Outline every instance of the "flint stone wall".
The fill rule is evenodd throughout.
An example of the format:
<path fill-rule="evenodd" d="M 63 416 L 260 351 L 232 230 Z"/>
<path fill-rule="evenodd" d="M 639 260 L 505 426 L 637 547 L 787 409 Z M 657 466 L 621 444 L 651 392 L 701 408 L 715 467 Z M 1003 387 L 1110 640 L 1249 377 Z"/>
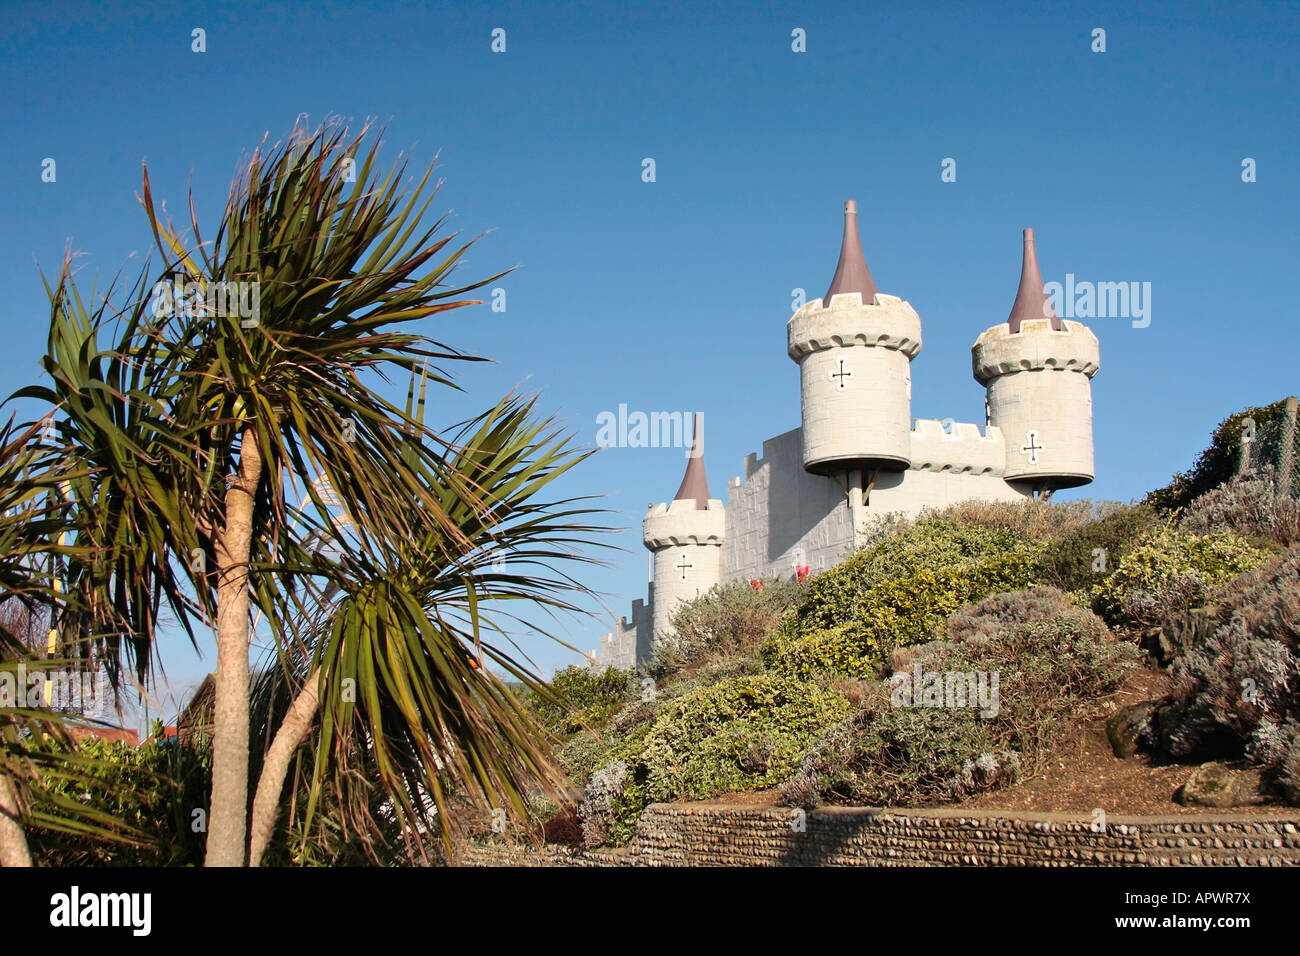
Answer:
<path fill-rule="evenodd" d="M 888 866 L 985 865 L 1040 866 L 1300 866 L 1300 815 L 1203 815 L 1171 817 L 1110 817 L 1103 832 L 1094 832 L 1091 816 L 1059 814 L 991 813 L 956 810 L 879 810 L 860 808 L 825 808 L 805 813 L 802 832 L 795 832 L 799 822 L 793 809 L 671 804 L 656 804 L 643 811 L 633 843 L 623 850 L 590 851 L 553 846 L 537 849 L 496 842 L 465 847 L 460 863 L 481 866 L 794 866 L 827 865 Z"/>

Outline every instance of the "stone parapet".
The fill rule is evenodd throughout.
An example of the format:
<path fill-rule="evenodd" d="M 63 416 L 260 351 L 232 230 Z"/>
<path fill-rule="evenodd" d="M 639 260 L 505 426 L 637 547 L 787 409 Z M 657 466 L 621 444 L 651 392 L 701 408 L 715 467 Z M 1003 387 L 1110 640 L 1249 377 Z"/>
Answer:
<path fill-rule="evenodd" d="M 1195 815 L 1156 817 L 1110 817 L 1099 830 L 1091 816 L 934 809 L 896 810 L 828 807 L 804 813 L 785 808 L 692 804 L 655 804 L 643 811 L 633 843 L 623 850 L 586 851 L 569 847 L 525 848 L 498 842 L 467 847 L 460 861 L 471 865 L 574 866 L 798 866 L 821 865 L 897 866 L 1300 866 L 1300 810 L 1264 815 Z"/>

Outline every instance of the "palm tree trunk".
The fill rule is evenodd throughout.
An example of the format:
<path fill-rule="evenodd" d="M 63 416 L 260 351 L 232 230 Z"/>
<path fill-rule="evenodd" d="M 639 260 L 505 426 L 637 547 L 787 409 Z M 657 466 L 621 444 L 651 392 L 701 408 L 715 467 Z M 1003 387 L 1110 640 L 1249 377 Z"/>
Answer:
<path fill-rule="evenodd" d="M 0 772 L 0 867 L 32 867 L 32 860 L 20 818 L 16 791 L 9 776 Z"/>
<path fill-rule="evenodd" d="M 284 783 L 294 754 L 309 735 L 319 704 L 319 669 L 315 669 L 310 674 L 280 726 L 265 757 L 252 810 L 249 865 L 255 867 L 259 865 L 270 841 L 278 815 Z"/>
<path fill-rule="evenodd" d="M 226 489 L 224 525 L 213 543 L 218 569 L 217 646 L 218 650 L 214 708 L 212 785 L 205 866 L 245 866 L 249 782 L 250 620 L 248 565 L 253 533 L 253 509 L 263 465 L 254 430 L 246 429 L 241 438 L 239 470 Z"/>

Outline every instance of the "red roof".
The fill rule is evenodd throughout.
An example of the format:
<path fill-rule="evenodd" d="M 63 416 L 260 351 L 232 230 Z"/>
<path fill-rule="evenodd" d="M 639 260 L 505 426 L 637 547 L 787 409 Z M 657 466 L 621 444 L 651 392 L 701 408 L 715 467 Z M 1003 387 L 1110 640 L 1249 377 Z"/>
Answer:
<path fill-rule="evenodd" d="M 710 496 L 706 476 L 702 453 L 702 413 L 695 413 L 694 432 L 691 454 L 682 482 L 673 500 L 696 500 L 697 510 L 706 510 Z"/>
<path fill-rule="evenodd" d="M 70 736 L 78 742 L 96 738 L 111 743 L 124 743 L 133 748 L 139 746 L 139 737 L 136 730 L 126 728 L 88 725 L 73 725 L 68 728 Z"/>
<path fill-rule="evenodd" d="M 1023 248 L 1022 269 L 1019 287 L 1008 321 L 1012 333 L 1019 333 L 1021 324 L 1024 320 L 1050 318 L 1052 330 L 1063 330 L 1061 320 L 1056 314 L 1046 293 L 1037 261 L 1032 227 L 1023 230 Z"/>
<path fill-rule="evenodd" d="M 865 260 L 858 232 L 857 209 L 854 199 L 845 202 L 842 246 L 836 271 L 829 289 L 823 299 L 823 307 L 829 307 L 832 295 L 857 292 L 861 294 L 863 303 L 871 305 L 878 290 Z"/>

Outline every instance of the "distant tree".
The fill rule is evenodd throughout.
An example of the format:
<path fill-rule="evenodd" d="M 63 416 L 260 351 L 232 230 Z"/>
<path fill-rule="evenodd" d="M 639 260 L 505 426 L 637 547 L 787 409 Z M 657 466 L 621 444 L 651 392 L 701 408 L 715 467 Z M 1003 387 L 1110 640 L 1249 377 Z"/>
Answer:
<path fill-rule="evenodd" d="M 1285 409 L 1285 398 L 1269 405 L 1245 409 L 1230 416 L 1219 424 L 1212 433 L 1210 444 L 1202 451 L 1191 469 L 1174 475 L 1168 486 L 1149 492 L 1143 500 L 1163 512 L 1184 508 L 1194 499 L 1228 481 L 1236 473 L 1245 419 L 1253 419 L 1258 430 L 1281 420 Z"/>

